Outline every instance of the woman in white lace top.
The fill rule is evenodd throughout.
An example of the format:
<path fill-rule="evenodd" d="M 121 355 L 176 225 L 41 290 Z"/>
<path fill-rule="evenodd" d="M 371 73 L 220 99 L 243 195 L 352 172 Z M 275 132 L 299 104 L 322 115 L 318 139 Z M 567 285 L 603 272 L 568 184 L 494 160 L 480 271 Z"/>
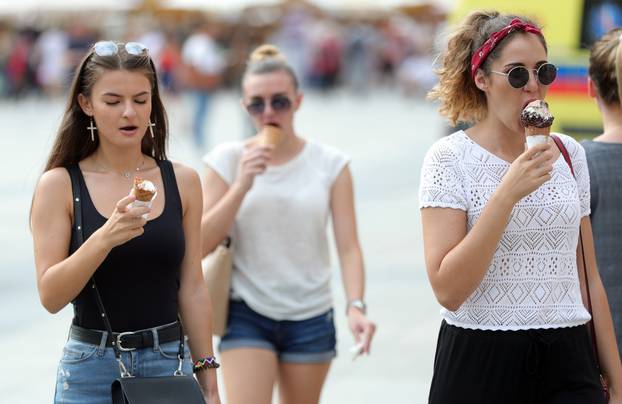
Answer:
<path fill-rule="evenodd" d="M 580 226 L 584 235 L 601 370 L 610 383 L 613 403 L 621 401 L 622 373 L 606 297 L 595 264 L 589 217 L 590 209 L 589 179 L 584 150 L 571 137 L 559 135 L 570 154 L 576 179 L 553 142 L 526 148 L 524 130 L 519 122 L 520 111 L 531 101 L 545 98 L 548 86 L 555 77 L 555 69 L 547 60 L 546 42 L 538 27 L 525 18 L 490 12 L 474 12 L 450 39 L 439 72 L 439 83 L 429 95 L 440 100 L 440 111 L 452 122 L 472 122 L 471 129 L 457 132 L 437 142 L 428 152 L 423 165 L 420 188 L 420 200 L 427 272 L 434 292 L 443 309 L 429 403 L 604 403 L 597 365 L 586 325 L 591 319 L 582 299 L 583 280 L 578 276 L 578 239 Z"/>

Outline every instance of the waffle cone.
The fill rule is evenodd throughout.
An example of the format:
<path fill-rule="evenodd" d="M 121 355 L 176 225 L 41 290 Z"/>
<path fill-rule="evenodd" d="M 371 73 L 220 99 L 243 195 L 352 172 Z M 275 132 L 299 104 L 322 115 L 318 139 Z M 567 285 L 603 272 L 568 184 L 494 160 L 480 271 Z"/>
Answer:
<path fill-rule="evenodd" d="M 259 135 L 259 144 L 264 145 L 269 145 L 276 146 L 282 141 L 283 137 L 283 133 L 281 129 L 275 126 L 270 125 L 266 125 L 262 130 Z"/>
<path fill-rule="evenodd" d="M 549 136 L 550 134 L 551 127 L 545 127 L 541 128 L 533 126 L 528 126 L 526 127 L 525 128 L 525 135 L 528 136 L 534 136 L 538 135 L 543 136 Z"/>

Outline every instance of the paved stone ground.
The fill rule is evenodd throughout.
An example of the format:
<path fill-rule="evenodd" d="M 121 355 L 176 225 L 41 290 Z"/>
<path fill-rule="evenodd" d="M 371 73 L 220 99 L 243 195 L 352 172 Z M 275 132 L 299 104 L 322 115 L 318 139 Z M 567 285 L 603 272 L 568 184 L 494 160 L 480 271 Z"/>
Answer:
<path fill-rule="evenodd" d="M 344 306 L 343 293 L 335 258 L 334 287 L 339 355 L 333 364 L 323 393 L 322 404 L 358 403 L 426 403 L 431 373 L 437 329 L 440 322 L 438 307 L 425 276 L 417 199 L 420 164 L 427 148 L 445 129 L 433 106 L 420 100 L 407 99 L 394 92 L 383 90 L 364 97 L 338 92 L 330 95 L 308 94 L 297 116 L 297 127 L 300 134 L 335 146 L 352 157 L 359 231 L 367 266 L 367 297 L 371 316 L 379 325 L 371 356 L 352 362 L 348 350 L 352 343 L 342 311 Z M 39 303 L 35 282 L 31 238 L 28 226 L 28 213 L 33 187 L 41 171 L 62 113 L 63 100 L 30 99 L 19 102 L 0 101 L 0 147 L 4 154 L 0 162 L 0 186 L 3 202 L 0 212 L 0 243 L 3 247 L 0 262 L 0 354 L 4 361 L 0 371 L 0 401 L 10 403 L 46 403 L 52 400 L 56 369 L 71 317 L 71 308 L 66 308 L 52 317 Z M 223 92 L 216 97 L 208 126 L 210 146 L 222 141 L 241 138 L 248 130 L 235 93 Z M 167 102 L 171 127 L 170 156 L 201 170 L 200 153 L 193 147 L 189 134 L 189 100 L 182 97 L 168 97 Z"/>

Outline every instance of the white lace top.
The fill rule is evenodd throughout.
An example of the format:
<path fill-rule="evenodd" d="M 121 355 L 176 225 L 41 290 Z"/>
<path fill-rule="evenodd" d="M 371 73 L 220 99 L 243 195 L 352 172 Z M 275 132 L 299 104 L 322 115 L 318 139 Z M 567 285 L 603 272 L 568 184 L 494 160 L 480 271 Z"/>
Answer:
<path fill-rule="evenodd" d="M 448 323 L 460 327 L 491 330 L 516 330 L 567 327 L 586 323 L 590 317 L 581 300 L 576 258 L 580 219 L 590 214 L 590 197 L 589 176 L 584 149 L 571 137 L 559 135 L 569 152 L 577 178 L 575 181 L 562 155 L 555 161 L 551 179 L 515 205 L 508 224 L 498 245 L 488 270 L 479 286 L 455 313 L 442 308 L 441 314 Z M 470 139 L 465 132 L 459 131 L 438 141 L 430 148 L 423 163 L 419 195 L 421 208 L 442 207 L 466 211 L 468 232 L 474 226 L 490 197 L 498 186 L 509 167 L 509 163 L 489 152 Z"/>

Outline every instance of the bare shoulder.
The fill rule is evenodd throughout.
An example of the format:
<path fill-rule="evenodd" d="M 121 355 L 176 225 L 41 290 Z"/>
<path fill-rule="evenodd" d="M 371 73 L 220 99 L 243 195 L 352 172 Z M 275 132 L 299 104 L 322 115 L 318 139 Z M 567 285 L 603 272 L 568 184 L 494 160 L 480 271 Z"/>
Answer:
<path fill-rule="evenodd" d="M 35 191 L 33 199 L 33 211 L 37 211 L 39 207 L 44 207 L 46 212 L 65 210 L 71 214 L 71 180 L 69 174 L 65 168 L 61 167 L 57 167 L 43 173 L 38 182 Z"/>
<path fill-rule="evenodd" d="M 201 181 L 199 175 L 196 170 L 182 163 L 176 162 L 172 162 L 177 184 L 184 209 L 197 203 L 202 207 L 202 198 Z"/>
<path fill-rule="evenodd" d="M 68 171 L 62 167 L 57 167 L 43 173 L 37 184 L 35 198 L 39 197 L 44 198 L 63 195 L 67 196 L 71 196 L 71 180 Z"/>
<path fill-rule="evenodd" d="M 176 178 L 179 186 L 185 186 L 189 184 L 191 186 L 195 183 L 200 183 L 199 175 L 195 169 L 184 164 L 179 162 L 172 162 L 173 167 Z"/>

